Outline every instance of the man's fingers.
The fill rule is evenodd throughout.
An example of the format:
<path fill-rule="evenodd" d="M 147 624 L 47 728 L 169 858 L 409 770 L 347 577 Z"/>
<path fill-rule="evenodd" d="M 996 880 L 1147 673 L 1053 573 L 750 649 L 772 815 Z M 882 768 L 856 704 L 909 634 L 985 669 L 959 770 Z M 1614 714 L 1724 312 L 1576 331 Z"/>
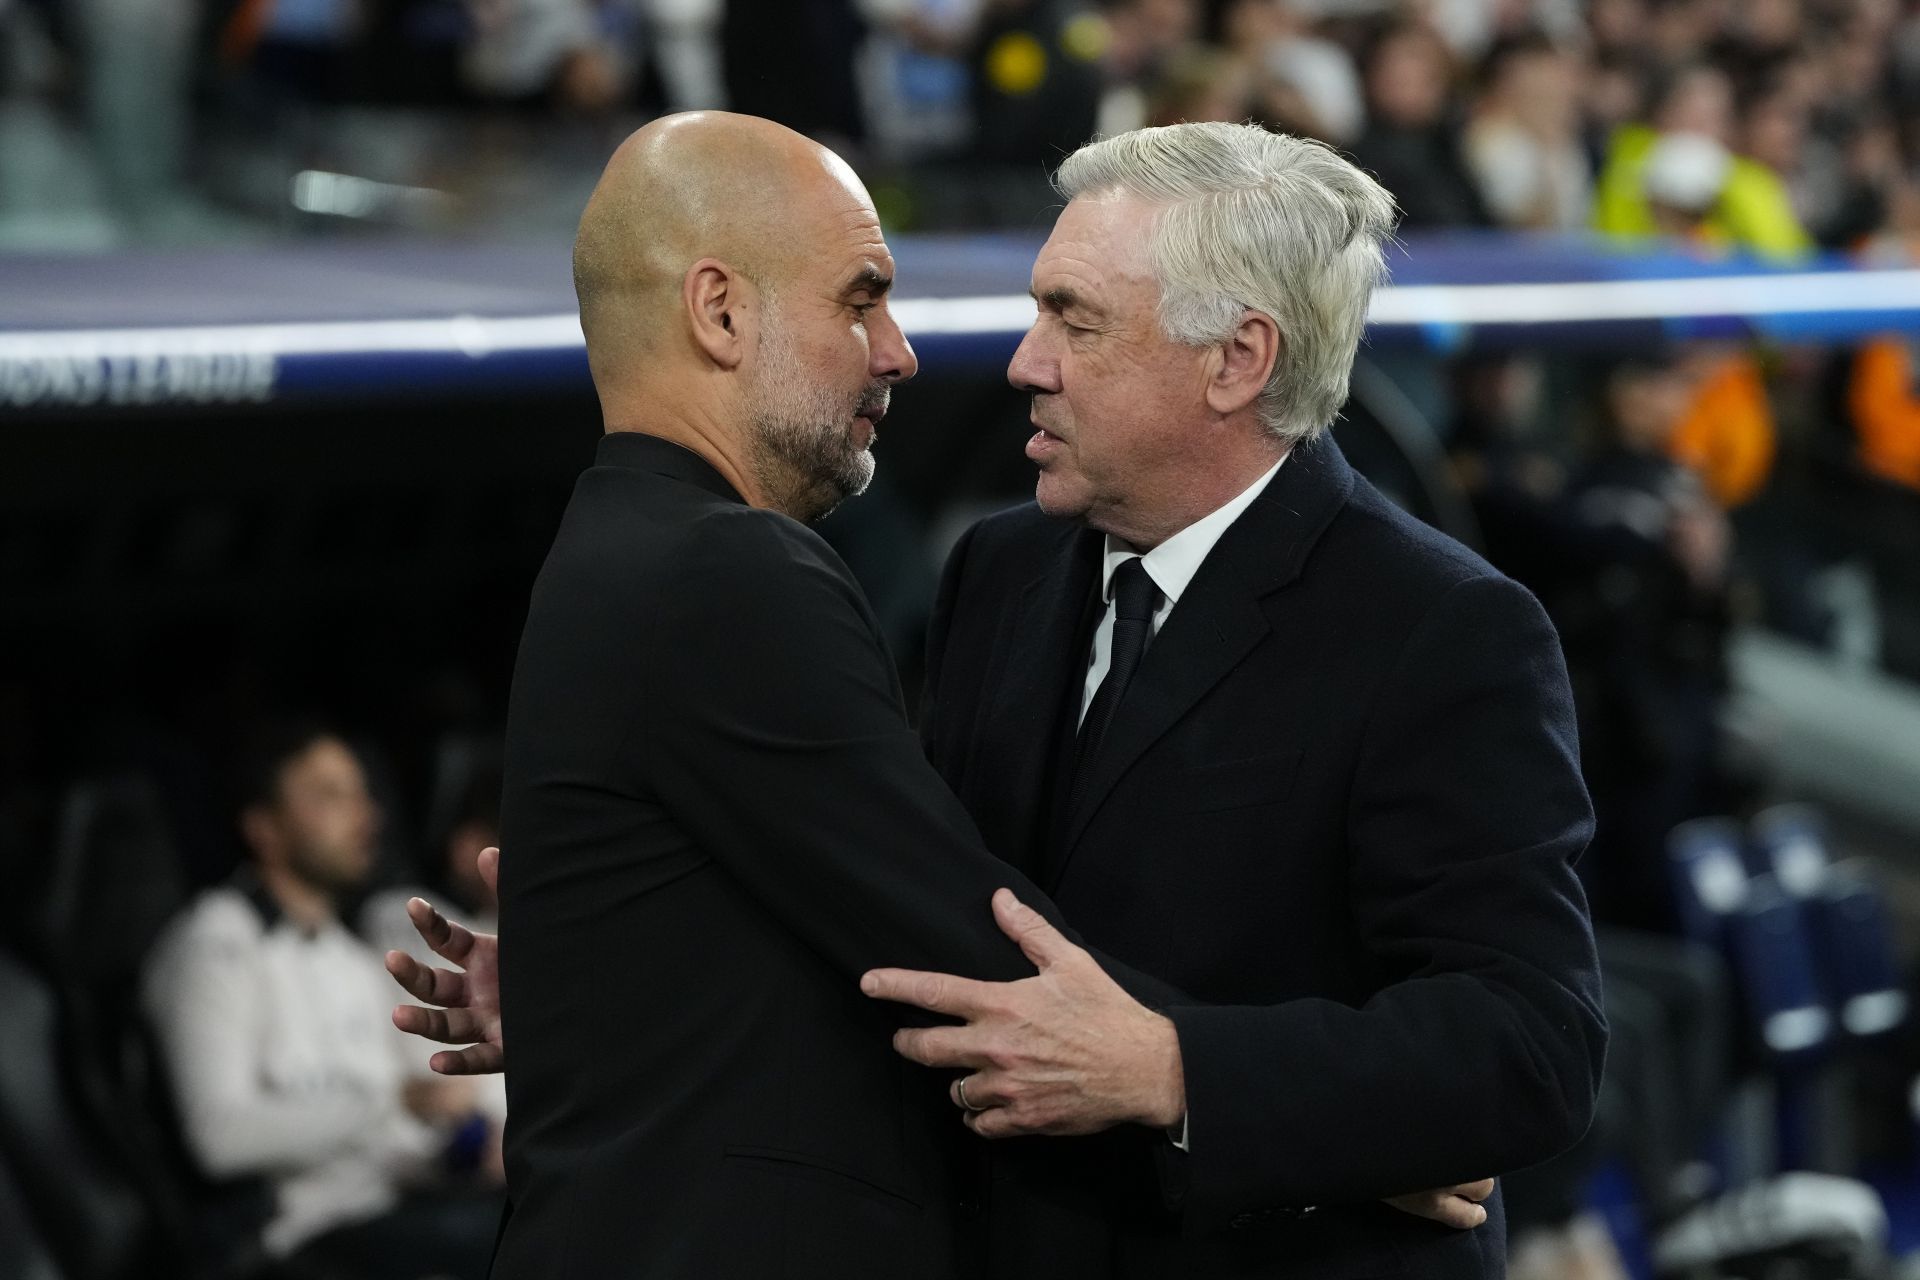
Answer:
<path fill-rule="evenodd" d="M 446 970 L 436 969 L 421 963 L 405 952 L 394 950 L 387 953 L 385 960 L 387 970 L 411 996 L 426 1003 L 441 1006 L 465 1005 L 467 998 L 465 975 Z"/>
<path fill-rule="evenodd" d="M 1019 901 L 1010 889 L 1001 888 L 993 895 L 992 906 L 996 921 L 1004 933 L 1018 944 L 1026 956 L 1039 970 L 1044 971 L 1061 958 L 1079 950 L 1039 913 Z"/>
<path fill-rule="evenodd" d="M 1437 1197 L 1435 1219 L 1450 1227 L 1463 1230 L 1471 1229 L 1484 1224 L 1487 1219 L 1487 1210 L 1481 1205 L 1458 1195 L 1447 1194 Z"/>
<path fill-rule="evenodd" d="M 394 1025 L 403 1032 L 447 1044 L 468 1045 L 485 1040 L 485 1030 L 479 1018 L 469 1010 L 428 1008 L 410 1005 L 395 1006 L 392 1017 Z"/>
<path fill-rule="evenodd" d="M 453 1076 L 501 1073 L 504 1069 L 504 1056 L 500 1046 L 482 1043 L 459 1049 L 438 1051 L 429 1060 L 429 1067 L 438 1074 Z"/>
<path fill-rule="evenodd" d="M 1390 1198 L 1386 1203 L 1404 1212 L 1430 1220 L 1455 1229 L 1466 1230 L 1481 1226 L 1487 1219 L 1487 1211 L 1483 1206 L 1458 1193 L 1458 1188 L 1421 1192 Z"/>
<path fill-rule="evenodd" d="M 477 864 L 478 873 L 489 890 L 498 896 L 498 870 L 501 850 L 497 847 L 488 846 L 478 855 Z"/>
<path fill-rule="evenodd" d="M 985 1111 L 963 1113 L 963 1120 L 974 1133 L 983 1138 L 995 1139 L 1019 1136 L 1032 1132 L 1015 1123 L 1006 1107 L 995 1107 Z"/>
<path fill-rule="evenodd" d="M 474 943 L 473 935 L 469 930 L 449 920 L 424 899 L 415 897 L 407 902 L 407 912 L 418 933 L 434 953 L 454 964 L 464 965 Z"/>
<path fill-rule="evenodd" d="M 1495 1189 L 1496 1181 L 1490 1178 L 1457 1186 L 1449 1189 L 1450 1193 L 1479 1204 L 1489 1198 Z"/>
<path fill-rule="evenodd" d="M 935 1012 L 969 1019 L 985 1007 L 985 1002 L 995 984 L 984 983 L 951 975 L 899 969 L 876 969 L 863 974 L 860 989 L 869 997 L 912 1005 Z"/>
<path fill-rule="evenodd" d="M 893 1037 L 893 1047 L 901 1056 L 925 1066 L 944 1067 L 979 1067 L 987 1065 L 988 1060 L 978 1043 L 978 1036 L 967 1027 L 935 1027 L 931 1028 L 907 1028 L 896 1032 Z"/>
<path fill-rule="evenodd" d="M 994 1082 L 989 1074 L 977 1072 L 963 1077 L 956 1077 L 949 1087 L 949 1096 L 954 1105 L 968 1112 L 978 1112 L 1004 1105 L 1009 1099 Z"/>

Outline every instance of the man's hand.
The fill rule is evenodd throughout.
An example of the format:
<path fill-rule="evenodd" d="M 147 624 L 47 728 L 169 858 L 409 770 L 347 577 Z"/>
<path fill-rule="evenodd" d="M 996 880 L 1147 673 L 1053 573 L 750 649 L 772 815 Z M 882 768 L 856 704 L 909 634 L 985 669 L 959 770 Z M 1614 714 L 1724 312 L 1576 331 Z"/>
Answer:
<path fill-rule="evenodd" d="M 499 999 L 498 940 L 495 935 L 473 932 L 446 919 L 424 899 L 414 898 L 406 906 L 416 930 L 434 953 L 464 971 L 428 968 L 401 950 L 387 952 L 386 969 L 411 996 L 433 1007 L 399 1005 L 393 1011 L 393 1023 L 402 1031 L 431 1040 L 466 1047 L 435 1053 L 428 1063 L 434 1071 L 448 1076 L 503 1072 L 505 1063 Z M 499 850 L 490 846 L 481 853 L 477 867 L 486 884 L 497 892 Z"/>
<path fill-rule="evenodd" d="M 1184 1082 L 1177 1034 L 1171 1021 L 1139 1004 L 1112 980 L 1091 957 L 1003 887 L 993 897 L 995 919 L 1039 970 L 1037 977 L 1009 983 L 980 982 L 950 975 L 892 969 L 873 970 L 861 977 L 861 989 L 870 997 L 895 1001 L 963 1019 L 965 1025 L 902 1029 L 893 1038 L 896 1051 L 921 1065 L 972 1070 L 953 1085 L 950 1093 L 972 1131 L 989 1138 L 1029 1134 L 1084 1135 L 1128 1122 L 1172 1129 L 1185 1115 Z"/>
<path fill-rule="evenodd" d="M 1448 1226 L 1464 1230 L 1481 1226 L 1487 1219 L 1487 1212 L 1482 1203 L 1492 1194 L 1495 1184 L 1492 1178 L 1470 1183 L 1389 1198 L 1385 1203 L 1404 1212 Z"/>

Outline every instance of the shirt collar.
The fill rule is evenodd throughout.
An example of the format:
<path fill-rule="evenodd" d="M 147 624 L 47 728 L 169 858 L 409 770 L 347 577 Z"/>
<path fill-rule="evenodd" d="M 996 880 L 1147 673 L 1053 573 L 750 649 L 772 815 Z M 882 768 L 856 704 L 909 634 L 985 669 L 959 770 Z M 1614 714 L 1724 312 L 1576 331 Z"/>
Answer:
<path fill-rule="evenodd" d="M 1266 488 L 1289 455 L 1285 454 L 1242 492 L 1211 513 L 1183 529 L 1142 556 L 1112 534 L 1106 535 L 1103 562 L 1103 599 L 1111 604 L 1113 574 L 1124 561 L 1139 556 L 1147 573 L 1164 596 L 1167 609 L 1177 602 L 1220 537 Z"/>

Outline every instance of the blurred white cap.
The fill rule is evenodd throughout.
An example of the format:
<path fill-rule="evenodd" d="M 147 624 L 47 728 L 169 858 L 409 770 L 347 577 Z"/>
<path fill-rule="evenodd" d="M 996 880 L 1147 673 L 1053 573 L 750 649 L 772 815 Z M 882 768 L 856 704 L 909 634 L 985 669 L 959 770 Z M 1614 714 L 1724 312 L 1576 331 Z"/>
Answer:
<path fill-rule="evenodd" d="M 1717 140 L 1702 134 L 1677 132 L 1662 135 L 1648 153 L 1642 173 L 1643 190 L 1650 201 L 1689 212 L 1702 212 L 1713 205 L 1722 191 L 1732 166 L 1732 154 Z"/>

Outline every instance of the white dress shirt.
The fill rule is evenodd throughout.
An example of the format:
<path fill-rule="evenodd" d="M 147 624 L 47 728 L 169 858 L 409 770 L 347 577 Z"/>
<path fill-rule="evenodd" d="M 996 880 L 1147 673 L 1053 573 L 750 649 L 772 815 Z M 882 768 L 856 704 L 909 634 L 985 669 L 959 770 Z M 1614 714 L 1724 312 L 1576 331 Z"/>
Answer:
<path fill-rule="evenodd" d="M 1241 493 L 1211 513 L 1193 523 L 1142 555 L 1112 535 L 1106 535 L 1102 587 L 1106 610 L 1094 636 L 1081 701 L 1081 720 L 1110 667 L 1114 621 L 1113 580 L 1117 568 L 1129 559 L 1141 558 L 1145 570 L 1163 596 L 1152 618 L 1152 632 L 1155 636 L 1219 539 L 1265 489 L 1286 459 L 1285 454 Z"/>
<path fill-rule="evenodd" d="M 1236 497 L 1142 555 L 1109 533 L 1105 539 L 1102 589 L 1107 608 L 1094 636 L 1081 701 L 1080 716 L 1082 720 L 1111 663 L 1112 634 L 1115 620 L 1113 579 L 1118 567 L 1130 559 L 1138 558 L 1163 597 L 1150 622 L 1155 636 L 1219 539 L 1268 486 L 1288 455 L 1284 455 Z M 1189 1122 L 1183 1117 L 1176 1133 L 1170 1130 L 1167 1137 L 1182 1151 L 1189 1150 Z"/>

